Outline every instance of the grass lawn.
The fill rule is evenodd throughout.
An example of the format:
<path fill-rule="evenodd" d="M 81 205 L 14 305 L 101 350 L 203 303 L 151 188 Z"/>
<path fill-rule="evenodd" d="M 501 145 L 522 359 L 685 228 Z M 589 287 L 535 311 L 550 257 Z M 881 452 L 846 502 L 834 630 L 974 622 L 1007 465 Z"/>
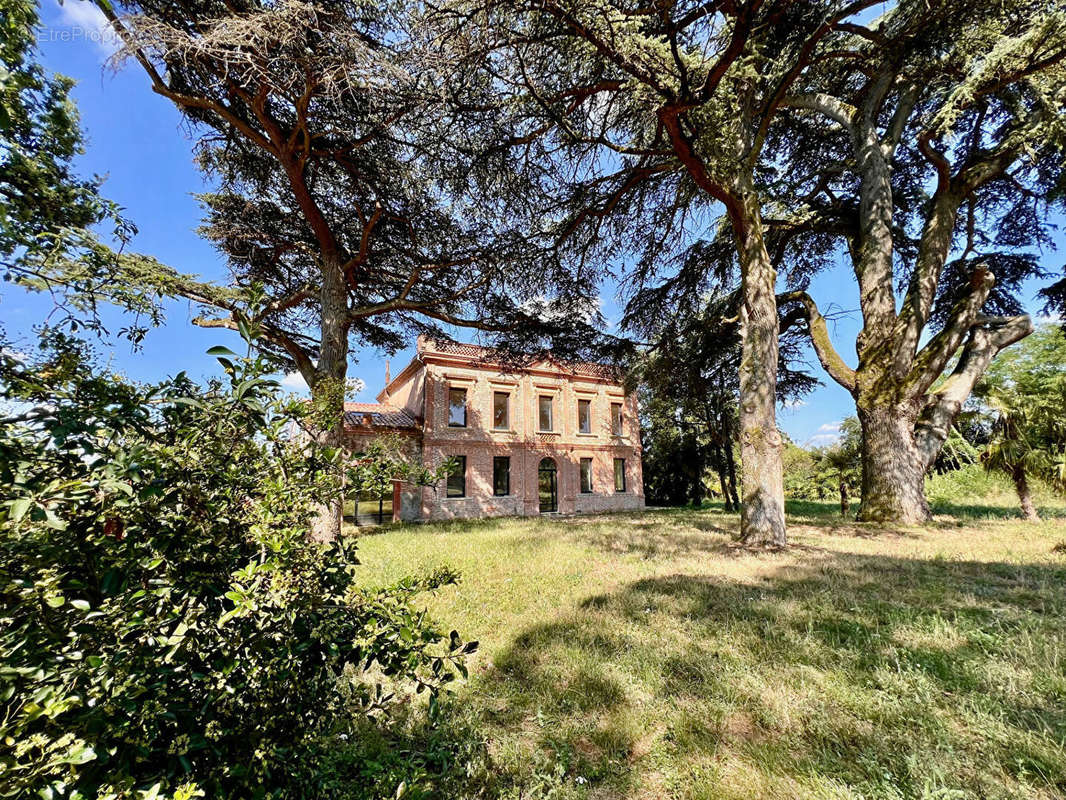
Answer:
<path fill-rule="evenodd" d="M 1066 796 L 1066 555 L 1053 548 L 1066 538 L 1066 518 L 1031 526 L 993 512 L 982 518 L 940 516 L 928 529 L 885 530 L 838 521 L 828 504 L 791 507 L 791 548 L 785 553 L 751 553 L 732 544 L 738 518 L 715 509 L 665 511 L 557 520 L 494 520 L 396 528 L 360 537 L 359 552 L 367 584 L 383 584 L 446 564 L 460 570 L 463 582 L 426 599 L 430 614 L 444 627 L 481 642 L 469 675 L 446 703 L 436 741 L 409 720 L 404 739 L 389 746 L 409 748 L 426 772 L 407 789 L 432 788 L 442 796 L 640 798 L 1046 798 Z"/>

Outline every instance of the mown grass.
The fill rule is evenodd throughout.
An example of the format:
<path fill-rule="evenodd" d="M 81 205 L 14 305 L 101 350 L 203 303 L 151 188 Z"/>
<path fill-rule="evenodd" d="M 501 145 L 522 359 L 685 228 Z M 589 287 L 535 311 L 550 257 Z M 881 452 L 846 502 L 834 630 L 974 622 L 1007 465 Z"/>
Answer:
<path fill-rule="evenodd" d="M 417 711 L 354 747 L 374 747 L 374 763 L 418 763 L 403 791 L 451 797 L 728 798 L 1048 798 L 1066 795 L 1066 557 L 1052 550 L 1066 535 L 1062 517 L 1033 527 L 1014 520 L 939 518 L 926 529 L 883 530 L 838 520 L 829 504 L 790 505 L 792 547 L 784 553 L 749 552 L 732 543 L 738 519 L 713 508 L 560 520 L 492 520 L 389 529 L 359 539 L 364 581 L 379 585 L 445 564 L 460 570 L 463 582 L 427 599 L 428 611 L 443 625 L 482 641 L 469 678 L 446 703 L 436 732 L 427 732 Z M 383 769 L 374 791 L 395 793 L 400 776 Z"/>

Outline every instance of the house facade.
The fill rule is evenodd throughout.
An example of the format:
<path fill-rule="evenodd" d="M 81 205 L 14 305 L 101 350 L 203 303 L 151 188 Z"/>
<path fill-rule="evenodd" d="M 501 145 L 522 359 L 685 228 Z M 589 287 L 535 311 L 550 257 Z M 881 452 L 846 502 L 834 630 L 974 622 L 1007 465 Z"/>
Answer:
<path fill-rule="evenodd" d="M 384 387 L 374 404 L 346 403 L 345 426 L 349 445 L 357 451 L 368 438 L 389 433 L 403 438 L 409 456 L 431 466 L 452 459 L 458 464 L 450 477 L 435 488 L 396 483 L 391 504 L 394 520 L 425 520 L 508 515 L 567 514 L 639 509 L 644 507 L 640 438 L 635 395 L 628 395 L 610 370 L 595 364 L 561 364 L 547 359 L 517 368 L 490 363 L 490 351 L 473 345 L 434 341 L 420 336 L 414 359 Z"/>

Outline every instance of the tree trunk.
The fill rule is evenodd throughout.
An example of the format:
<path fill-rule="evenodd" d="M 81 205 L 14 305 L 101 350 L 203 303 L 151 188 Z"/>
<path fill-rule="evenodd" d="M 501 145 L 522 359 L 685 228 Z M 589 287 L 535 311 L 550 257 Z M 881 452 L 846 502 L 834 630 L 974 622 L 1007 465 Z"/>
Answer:
<path fill-rule="evenodd" d="M 731 438 L 729 434 L 729 428 L 727 425 L 726 432 L 724 449 L 728 482 L 727 485 L 732 504 L 731 511 L 739 511 L 740 507 L 740 502 L 737 488 L 736 467 L 733 455 Z"/>
<path fill-rule="evenodd" d="M 322 273 L 320 335 L 321 342 L 315 382 L 312 386 L 312 402 L 315 407 L 315 421 L 318 427 L 316 439 L 319 445 L 330 448 L 343 446 L 343 410 L 348 353 L 348 320 L 347 289 L 342 271 L 338 263 L 332 262 L 323 266 Z M 340 535 L 343 521 L 343 498 L 338 474 L 337 492 L 328 496 L 317 506 L 316 515 L 312 522 L 311 538 L 324 542 L 333 541 Z"/>
<path fill-rule="evenodd" d="M 733 499 L 729 492 L 727 481 L 727 473 L 724 450 L 729 447 L 729 441 L 725 425 L 716 424 L 717 416 L 714 412 L 710 402 L 706 401 L 704 405 L 705 423 L 707 427 L 707 436 L 712 443 L 711 448 L 720 484 L 721 491 L 724 499 L 723 511 L 730 512 L 738 510 L 733 503 Z M 724 448 L 716 442 L 725 441 Z"/>
<path fill-rule="evenodd" d="M 909 409 L 883 406 L 863 409 L 860 405 L 858 412 L 863 434 L 862 493 L 859 520 L 905 524 L 921 524 L 929 519 L 930 513 L 924 490 L 926 462 L 915 440 L 915 415 Z"/>
<path fill-rule="evenodd" d="M 1025 469 L 1021 466 L 1017 466 L 1012 471 L 1012 477 L 1020 502 L 1020 504 L 1024 519 L 1028 522 L 1040 522 L 1041 519 L 1032 500 L 1031 491 Z"/>
<path fill-rule="evenodd" d="M 742 194 L 744 228 L 739 230 L 734 223 L 742 272 L 743 305 L 740 313 L 742 344 L 740 371 L 740 430 L 743 496 L 741 507 L 741 541 L 747 544 L 783 546 L 787 543 L 784 509 L 782 442 L 776 423 L 776 383 L 779 325 L 775 292 L 776 274 L 763 241 L 760 212 L 755 192 L 749 189 Z"/>
<path fill-rule="evenodd" d="M 733 506 L 726 477 L 726 468 L 724 460 L 724 455 L 720 447 L 715 445 L 713 449 L 716 465 L 716 469 L 719 479 L 720 487 L 724 500 L 724 511 L 728 512 L 732 512 L 736 510 Z"/>

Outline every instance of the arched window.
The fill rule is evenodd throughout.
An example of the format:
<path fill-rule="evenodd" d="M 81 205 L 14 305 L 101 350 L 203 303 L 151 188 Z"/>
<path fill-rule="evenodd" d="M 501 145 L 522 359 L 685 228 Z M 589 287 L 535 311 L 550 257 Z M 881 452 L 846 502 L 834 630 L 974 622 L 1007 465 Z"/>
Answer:
<path fill-rule="evenodd" d="M 547 457 L 540 461 L 538 472 L 538 488 L 540 508 L 540 513 L 556 512 L 558 508 L 558 487 L 556 462 L 552 459 Z"/>

